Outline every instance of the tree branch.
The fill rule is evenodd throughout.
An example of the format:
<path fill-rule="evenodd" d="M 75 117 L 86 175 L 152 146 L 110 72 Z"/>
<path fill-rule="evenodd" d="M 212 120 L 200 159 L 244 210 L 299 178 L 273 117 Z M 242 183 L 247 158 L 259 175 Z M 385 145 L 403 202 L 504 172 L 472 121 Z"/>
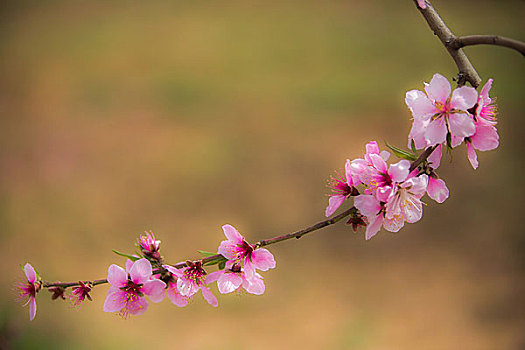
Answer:
<path fill-rule="evenodd" d="M 466 46 L 478 45 L 483 44 L 490 45 L 501 46 L 513 49 L 525 56 L 525 42 L 501 36 L 495 35 L 470 35 L 466 36 L 456 37 L 452 44 L 451 44 L 454 48 L 459 49 Z"/>
<path fill-rule="evenodd" d="M 458 78 L 458 85 L 462 86 L 468 81 L 476 89 L 481 83 L 481 79 L 466 55 L 461 48 L 456 48 L 454 42 L 458 39 L 447 26 L 433 7 L 428 1 L 426 2 L 427 6 L 424 8 L 419 7 L 416 0 L 415 2 L 418 9 L 425 19 L 430 28 L 438 37 L 447 50 L 450 55 L 453 59 L 459 71 Z"/>

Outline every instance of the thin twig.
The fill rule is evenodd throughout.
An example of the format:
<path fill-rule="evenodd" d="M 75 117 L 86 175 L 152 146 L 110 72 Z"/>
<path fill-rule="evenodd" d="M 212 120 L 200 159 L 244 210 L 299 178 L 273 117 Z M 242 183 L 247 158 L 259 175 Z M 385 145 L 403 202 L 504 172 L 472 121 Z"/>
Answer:
<path fill-rule="evenodd" d="M 459 49 L 466 46 L 478 45 L 482 44 L 489 45 L 501 46 L 513 49 L 525 56 L 525 42 L 501 36 L 495 35 L 470 35 L 457 37 L 451 44 L 454 48 Z"/>
<path fill-rule="evenodd" d="M 458 85 L 462 86 L 468 81 L 473 87 L 477 88 L 481 83 L 481 79 L 466 55 L 461 48 L 454 47 L 454 42 L 458 39 L 447 26 L 433 7 L 428 1 L 425 9 L 421 8 L 417 5 L 417 1 L 414 1 L 418 9 L 425 19 L 430 28 L 438 37 L 456 64 L 459 71 L 458 78 Z"/>

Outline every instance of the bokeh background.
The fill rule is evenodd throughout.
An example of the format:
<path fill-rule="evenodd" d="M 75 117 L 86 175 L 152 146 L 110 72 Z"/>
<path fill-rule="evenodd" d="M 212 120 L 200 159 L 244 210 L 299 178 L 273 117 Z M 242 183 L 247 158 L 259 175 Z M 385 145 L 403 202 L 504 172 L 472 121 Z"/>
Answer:
<path fill-rule="evenodd" d="M 198 256 L 196 249 L 214 250 L 223 238 L 221 225 L 234 224 L 251 242 L 300 229 L 323 219 L 327 199 L 326 178 L 344 166 L 345 159 L 361 156 L 366 142 L 373 139 L 405 146 L 411 117 L 404 103 L 404 92 L 421 87 L 437 71 L 450 78 L 457 73 L 452 61 L 410 1 L 157 1 L 147 2 L 91 1 L 2 1 L 0 33 L 0 167 L 0 246 L 2 252 L 0 302 L 0 343 L 2 348 L 77 349 L 141 349 L 145 347 L 199 349 L 516 349 L 525 347 L 524 281 L 525 233 L 523 222 L 524 168 L 524 59 L 519 53 L 500 47 L 471 47 L 466 50 L 482 77 L 496 79 L 491 94 L 498 97 L 501 143 L 499 150 L 480 154 L 480 169 L 472 171 L 462 147 L 453 154 L 452 163 L 445 159 L 440 170 L 452 193 L 443 206 L 428 200 L 422 222 L 407 226 L 398 234 L 383 232 L 369 242 L 342 224 L 294 241 L 272 246 L 278 268 L 263 274 L 268 288 L 264 296 L 238 295 L 219 296 L 220 308 L 209 307 L 198 295 L 189 307 L 179 309 L 167 301 L 151 305 L 146 315 L 125 320 L 101 310 L 107 287 L 96 288 L 93 301 L 76 310 L 67 302 L 51 301 L 47 290 L 39 294 L 37 318 L 30 324 L 27 310 L 14 301 L 13 283 L 24 278 L 17 265 L 29 261 L 49 280 L 103 279 L 110 263 L 125 264 L 111 249 L 132 252 L 137 235 L 151 228 L 163 241 L 162 252 L 170 263 Z M 456 34 L 490 33 L 525 39 L 524 1 L 435 1 L 435 5 Z"/>

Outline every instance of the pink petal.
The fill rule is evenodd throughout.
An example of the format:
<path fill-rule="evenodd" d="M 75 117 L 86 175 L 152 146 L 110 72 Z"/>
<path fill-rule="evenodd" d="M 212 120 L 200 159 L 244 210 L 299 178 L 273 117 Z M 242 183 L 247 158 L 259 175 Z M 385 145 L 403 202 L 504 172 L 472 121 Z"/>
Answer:
<path fill-rule="evenodd" d="M 428 182 L 428 175 L 424 174 L 421 175 L 417 177 L 414 177 L 406 181 L 403 185 L 404 187 L 408 187 L 410 188 L 409 192 L 418 198 L 420 198 L 426 193 Z"/>
<path fill-rule="evenodd" d="M 452 135 L 451 140 L 451 147 L 454 148 L 455 148 L 463 143 L 464 139 L 463 137 L 459 137 Z"/>
<path fill-rule="evenodd" d="M 36 282 L 37 278 L 36 273 L 33 267 L 28 263 L 27 262 L 24 266 L 24 271 L 27 279 L 29 283 L 33 284 Z M 36 306 L 35 307 L 36 309 Z"/>
<path fill-rule="evenodd" d="M 156 279 L 152 280 L 149 280 L 145 282 L 142 288 L 142 292 L 147 295 L 148 295 L 150 300 L 153 302 L 157 303 L 163 300 L 164 298 L 164 291 L 166 287 L 166 285 L 163 281 Z"/>
<path fill-rule="evenodd" d="M 387 231 L 392 232 L 397 232 L 404 226 L 404 222 L 403 218 L 400 218 L 396 216 L 396 217 L 389 219 L 385 218 L 383 222 L 383 226 Z"/>
<path fill-rule="evenodd" d="M 427 192 L 430 198 L 434 200 L 439 203 L 443 203 L 449 196 L 449 191 L 445 183 L 442 179 L 435 179 L 431 177 L 429 177 L 429 183 L 427 188 Z"/>
<path fill-rule="evenodd" d="M 177 287 L 181 295 L 189 297 L 193 296 L 198 290 L 199 288 L 194 281 L 189 280 L 183 277 L 177 279 Z"/>
<path fill-rule="evenodd" d="M 444 104 L 447 100 L 450 95 L 451 91 L 451 87 L 449 81 L 443 76 L 437 73 L 433 77 L 429 84 L 425 85 L 425 90 L 429 98 L 434 101 L 440 102 Z"/>
<path fill-rule="evenodd" d="M 440 166 L 440 162 L 442 157 L 442 146 L 440 143 L 431 154 L 428 158 L 428 162 L 429 162 L 432 169 L 436 169 Z"/>
<path fill-rule="evenodd" d="M 127 305 L 126 303 L 126 308 L 129 314 L 136 315 L 140 315 L 144 314 L 147 309 L 148 305 L 148 303 L 144 297 L 139 297 L 139 298 L 132 301 L 128 301 Z"/>
<path fill-rule="evenodd" d="M 430 146 L 436 145 L 445 142 L 447 133 L 447 128 L 443 117 L 438 118 L 430 122 L 425 132 L 425 137 L 427 141 Z"/>
<path fill-rule="evenodd" d="M 377 142 L 375 141 L 370 141 L 365 147 L 366 150 L 366 154 L 379 154 L 379 147 Z"/>
<path fill-rule="evenodd" d="M 327 207 L 325 211 L 325 216 L 328 217 L 335 213 L 335 212 L 342 204 L 345 200 L 347 196 L 341 195 L 334 195 L 329 197 L 329 204 Z"/>
<path fill-rule="evenodd" d="M 222 227 L 222 228 L 226 237 L 231 241 L 237 244 L 242 244 L 244 240 L 244 237 L 232 226 L 228 224 L 223 226 Z"/>
<path fill-rule="evenodd" d="M 425 121 L 418 119 L 414 119 L 411 130 L 409 134 L 408 147 L 411 148 L 412 140 L 414 141 L 414 145 L 416 149 L 421 149 L 427 147 L 428 143 L 424 136 L 428 125 L 430 123 L 430 119 Z"/>
<path fill-rule="evenodd" d="M 150 278 L 152 274 L 152 270 L 151 263 L 147 259 L 143 258 L 134 262 L 129 272 L 132 281 L 137 284 L 142 284 L 146 282 Z"/>
<path fill-rule="evenodd" d="M 492 77 L 491 79 L 488 79 L 487 83 L 484 85 L 480 93 L 480 99 L 482 99 L 486 101 L 489 100 L 490 102 L 489 92 L 491 89 L 493 81 Z"/>
<path fill-rule="evenodd" d="M 127 258 L 125 265 L 127 274 L 128 272 L 128 275 L 134 262 L 132 260 L 128 259 Z"/>
<path fill-rule="evenodd" d="M 383 223 L 384 219 L 382 215 L 378 215 L 370 219 L 369 217 L 369 223 L 366 230 L 365 235 L 365 239 L 368 240 L 370 239 L 378 233 Z"/>
<path fill-rule="evenodd" d="M 471 87 L 463 86 L 454 90 L 450 102 L 450 107 L 458 110 L 465 111 L 470 108 L 471 108 L 476 104 L 478 96 L 477 91 Z"/>
<path fill-rule="evenodd" d="M 234 259 L 237 257 L 238 253 L 238 247 L 237 243 L 235 243 L 229 240 L 226 240 L 221 242 L 218 249 L 218 253 L 222 255 L 228 259 Z"/>
<path fill-rule="evenodd" d="M 178 269 L 173 266 L 169 265 L 164 265 L 162 266 L 172 274 L 176 276 L 177 278 L 182 276 L 183 275 L 181 270 Z"/>
<path fill-rule="evenodd" d="M 204 298 L 210 305 L 214 307 L 218 307 L 218 303 L 217 299 L 213 293 L 207 288 L 203 286 L 201 288 L 202 294 Z"/>
<path fill-rule="evenodd" d="M 475 131 L 475 126 L 474 121 L 470 115 L 466 113 L 457 113 L 449 115 L 448 119 L 449 123 L 450 131 L 454 136 L 459 137 L 467 137 L 473 135 Z"/>
<path fill-rule="evenodd" d="M 265 291 L 265 286 L 264 282 L 262 278 L 259 274 L 256 274 L 253 279 L 249 280 L 245 278 L 243 278 L 243 282 L 242 284 L 244 289 L 249 293 L 256 295 L 262 295 Z"/>
<path fill-rule="evenodd" d="M 394 182 L 400 182 L 404 181 L 407 177 L 409 173 L 410 163 L 408 160 L 404 159 L 394 164 L 390 165 L 388 173 L 391 177 Z"/>
<path fill-rule="evenodd" d="M 266 249 L 260 248 L 253 251 L 251 255 L 251 260 L 255 268 L 256 268 L 262 271 L 266 271 L 270 269 L 275 268 L 276 264 L 273 254 Z"/>
<path fill-rule="evenodd" d="M 472 145 L 475 149 L 482 151 L 486 151 L 496 149 L 499 145 L 499 136 L 496 127 L 488 122 L 483 122 L 479 121 L 481 122 L 476 123 L 476 133 L 471 137 Z"/>
<path fill-rule="evenodd" d="M 425 120 L 429 118 L 438 111 L 432 102 L 422 91 L 416 90 L 411 90 L 406 93 L 405 101 L 411 112 L 414 117 L 418 120 Z"/>
<path fill-rule="evenodd" d="M 205 281 L 205 284 L 209 284 L 214 282 L 218 280 L 225 272 L 224 270 L 219 270 L 208 274 Z"/>
<path fill-rule="evenodd" d="M 29 300 L 29 318 L 31 322 L 34 318 L 35 318 L 37 309 L 37 306 L 36 301 L 34 297 L 30 297 Z"/>
<path fill-rule="evenodd" d="M 386 186 L 384 186 L 377 188 L 376 193 L 376 197 L 379 201 L 386 202 L 388 198 L 392 194 L 393 188 L 392 186 L 388 185 Z"/>
<path fill-rule="evenodd" d="M 127 274 L 125 270 L 119 266 L 112 264 L 108 269 L 108 274 L 107 279 L 109 283 L 113 286 L 117 288 L 123 287 L 128 284 L 127 283 Z"/>
<path fill-rule="evenodd" d="M 469 160 L 469 161 L 474 169 L 477 169 L 479 165 L 479 163 L 477 159 L 477 155 L 475 151 L 470 142 L 466 142 L 467 152 L 467 156 Z"/>
<path fill-rule="evenodd" d="M 188 298 L 181 295 L 177 290 L 175 285 L 172 286 L 174 287 L 170 286 L 167 291 L 166 294 L 169 300 L 175 305 L 179 307 L 185 307 L 188 303 Z"/>
<path fill-rule="evenodd" d="M 380 155 L 376 154 L 370 154 L 370 159 L 375 169 L 382 173 L 386 173 L 387 171 L 387 164 Z"/>
<path fill-rule="evenodd" d="M 226 273 L 221 276 L 217 282 L 218 289 L 221 294 L 227 294 L 232 292 L 239 288 L 239 287 L 242 283 L 242 278 L 236 274 L 234 273 Z"/>
<path fill-rule="evenodd" d="M 126 304 L 126 293 L 114 287 L 110 287 L 103 306 L 103 311 L 108 312 L 115 312 L 121 310 Z"/>
<path fill-rule="evenodd" d="M 359 184 L 354 184 L 354 177 L 352 173 L 351 164 L 350 160 L 348 158 L 345 164 L 345 175 L 347 183 L 350 186 L 356 186 Z"/>
<path fill-rule="evenodd" d="M 244 260 L 244 270 L 245 274 L 248 279 L 252 279 L 255 274 L 255 268 L 248 257 L 247 256 Z"/>
<path fill-rule="evenodd" d="M 409 223 L 414 223 L 418 221 L 422 218 L 422 204 L 420 200 L 416 199 L 411 201 L 411 205 L 406 207 L 404 211 L 404 213 L 405 221 Z"/>
<path fill-rule="evenodd" d="M 365 216 L 369 218 L 374 217 L 378 214 L 381 209 L 381 206 L 378 200 L 374 196 L 370 195 L 360 195 L 355 197 L 354 202 L 354 206 Z"/>

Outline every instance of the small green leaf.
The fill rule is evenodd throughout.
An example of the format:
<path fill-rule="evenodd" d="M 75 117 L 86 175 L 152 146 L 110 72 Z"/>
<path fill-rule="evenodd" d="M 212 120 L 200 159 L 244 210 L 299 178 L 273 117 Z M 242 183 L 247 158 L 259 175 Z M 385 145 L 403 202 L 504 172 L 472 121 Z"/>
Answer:
<path fill-rule="evenodd" d="M 212 256 L 217 254 L 218 253 L 214 253 L 201 250 L 198 250 L 198 254 L 199 253 L 204 256 L 207 257 Z"/>
<path fill-rule="evenodd" d="M 119 252 L 113 249 L 112 251 L 116 254 L 120 256 L 126 257 L 132 261 L 136 261 L 140 259 L 141 258 L 136 256 L 123 253 Z"/>
<path fill-rule="evenodd" d="M 415 147 L 415 142 L 412 138 L 411 143 L 411 149 L 413 153 L 417 155 L 417 151 Z"/>
<path fill-rule="evenodd" d="M 223 270 L 225 267 L 226 261 L 223 261 L 219 263 L 218 266 L 219 270 Z"/>
<path fill-rule="evenodd" d="M 211 260 L 204 263 L 203 265 L 206 266 L 214 265 L 222 263 L 227 261 L 227 259 L 222 256 L 220 256 L 215 258 L 214 258 Z"/>
<path fill-rule="evenodd" d="M 409 151 L 406 151 L 397 147 L 391 145 L 386 142 L 385 142 L 387 147 L 391 149 L 398 158 L 406 159 L 411 161 L 415 161 L 417 158 L 417 156 L 413 153 Z"/>

